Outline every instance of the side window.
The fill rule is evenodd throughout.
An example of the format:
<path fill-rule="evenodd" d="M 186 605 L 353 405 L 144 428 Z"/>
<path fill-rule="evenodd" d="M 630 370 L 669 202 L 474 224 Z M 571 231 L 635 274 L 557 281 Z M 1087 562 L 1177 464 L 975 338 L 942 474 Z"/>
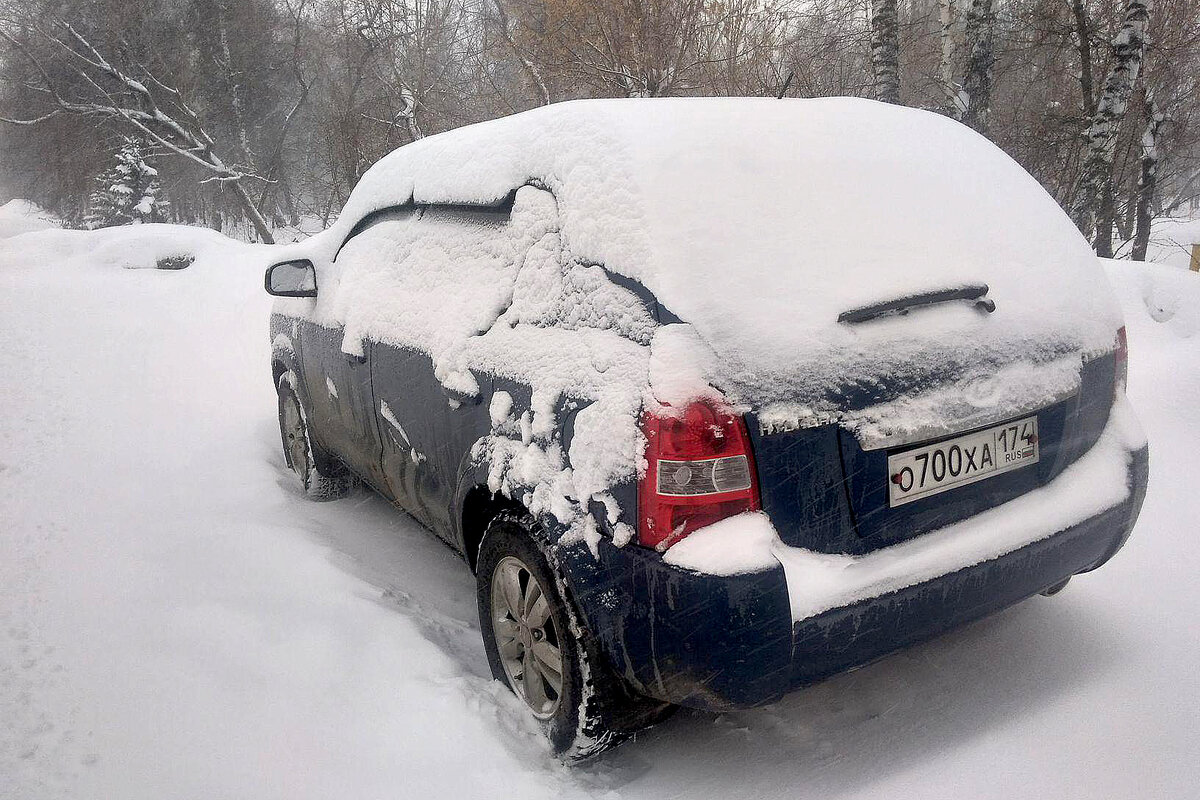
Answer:
<path fill-rule="evenodd" d="M 337 257 L 339 283 L 334 314 L 346 324 L 344 350 L 351 353 L 366 338 L 430 352 L 436 363 L 467 338 L 485 332 L 509 305 L 516 266 L 520 261 L 522 243 L 509 231 L 511 214 L 505 210 L 430 206 L 418 214 L 411 212 L 393 217 L 382 215 L 346 241 Z"/>
<path fill-rule="evenodd" d="M 648 344 L 657 324 L 642 299 L 627 289 L 612 282 L 600 266 L 572 263 L 564 267 L 559 263 L 557 235 L 551 234 L 532 249 L 516 281 L 511 309 L 505 318 L 515 323 L 546 327 L 551 326 L 569 329 L 592 328 L 612 331 L 621 336 L 642 344 Z M 539 258 L 542 249 L 551 257 Z"/>
<path fill-rule="evenodd" d="M 337 262 L 342 250 L 353 240 L 366 231 L 374 227 L 391 222 L 405 222 L 413 220 L 420 215 L 421 207 L 407 205 L 382 209 L 367 215 L 354 226 L 343 242 L 334 258 L 335 263 Z"/>

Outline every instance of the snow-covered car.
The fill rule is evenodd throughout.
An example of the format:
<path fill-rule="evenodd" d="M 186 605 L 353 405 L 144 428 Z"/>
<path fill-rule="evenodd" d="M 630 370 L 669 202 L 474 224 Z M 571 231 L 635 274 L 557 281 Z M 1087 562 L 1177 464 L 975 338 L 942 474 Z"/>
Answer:
<path fill-rule="evenodd" d="M 427 138 L 394 151 L 365 173 L 334 226 L 291 250 L 265 277 L 277 304 L 270 324 L 286 461 L 313 497 L 335 497 L 358 477 L 460 551 L 477 576 L 480 626 L 493 673 L 530 707 L 560 755 L 575 759 L 597 752 L 680 705 L 715 710 L 750 707 L 1044 592 L 1106 562 L 1124 543 L 1139 513 L 1147 480 L 1147 443 L 1125 397 L 1126 346 L 1121 315 L 1085 239 L 1035 180 L 983 137 L 937 114 L 860 100 L 658 99 L 566 102 Z"/>

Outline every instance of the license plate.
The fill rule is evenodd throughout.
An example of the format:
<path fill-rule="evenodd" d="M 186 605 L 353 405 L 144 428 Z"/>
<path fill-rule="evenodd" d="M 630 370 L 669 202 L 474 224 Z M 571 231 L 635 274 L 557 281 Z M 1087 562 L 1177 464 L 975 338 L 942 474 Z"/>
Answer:
<path fill-rule="evenodd" d="M 894 507 L 1036 463 L 1039 459 L 1037 416 L 1027 418 L 893 455 L 888 457 L 889 506 Z"/>

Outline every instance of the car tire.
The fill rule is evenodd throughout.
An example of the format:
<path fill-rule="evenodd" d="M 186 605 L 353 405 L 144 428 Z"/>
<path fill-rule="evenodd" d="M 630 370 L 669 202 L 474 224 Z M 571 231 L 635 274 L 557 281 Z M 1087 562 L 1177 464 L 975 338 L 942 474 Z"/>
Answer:
<path fill-rule="evenodd" d="M 490 523 L 481 545 L 476 576 L 480 625 L 493 676 L 512 690 L 538 720 L 556 756 L 567 762 L 583 762 L 627 739 L 632 734 L 669 716 L 674 706 L 639 696 L 605 664 L 594 637 L 585 629 L 571 603 L 565 601 L 566 587 L 550 564 L 536 524 L 521 515 L 502 513 Z M 506 595 L 505 587 L 518 590 Z"/>
<path fill-rule="evenodd" d="M 289 371 L 281 375 L 277 384 L 280 432 L 286 464 L 298 480 L 303 492 L 312 499 L 326 501 L 343 497 L 353 489 L 356 482 L 352 475 L 336 459 L 322 451 L 312 440 L 309 431 L 307 414 L 300 400 L 295 373 Z"/>

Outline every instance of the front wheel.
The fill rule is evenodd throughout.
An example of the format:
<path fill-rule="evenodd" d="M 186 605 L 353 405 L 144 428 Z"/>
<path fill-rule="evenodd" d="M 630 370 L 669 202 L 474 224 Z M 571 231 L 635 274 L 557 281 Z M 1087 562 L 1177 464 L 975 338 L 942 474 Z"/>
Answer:
<path fill-rule="evenodd" d="M 491 523 L 482 543 L 477 569 L 477 596 L 482 634 L 494 677 L 503 682 L 520 698 L 539 722 L 557 756 L 567 761 L 581 761 L 606 750 L 637 730 L 664 717 L 670 706 L 638 696 L 604 664 L 595 641 L 581 626 L 574 610 L 564 599 L 563 591 L 538 541 L 535 525 L 525 518 L 504 514 Z"/>
<path fill-rule="evenodd" d="M 289 371 L 282 374 L 277 385 L 278 395 L 278 413 L 282 444 L 287 465 L 298 479 L 305 494 L 316 500 L 331 500 L 344 496 L 354 487 L 354 479 L 344 467 L 318 449 L 311 439 L 306 415 L 297 391 L 295 374 Z"/>

